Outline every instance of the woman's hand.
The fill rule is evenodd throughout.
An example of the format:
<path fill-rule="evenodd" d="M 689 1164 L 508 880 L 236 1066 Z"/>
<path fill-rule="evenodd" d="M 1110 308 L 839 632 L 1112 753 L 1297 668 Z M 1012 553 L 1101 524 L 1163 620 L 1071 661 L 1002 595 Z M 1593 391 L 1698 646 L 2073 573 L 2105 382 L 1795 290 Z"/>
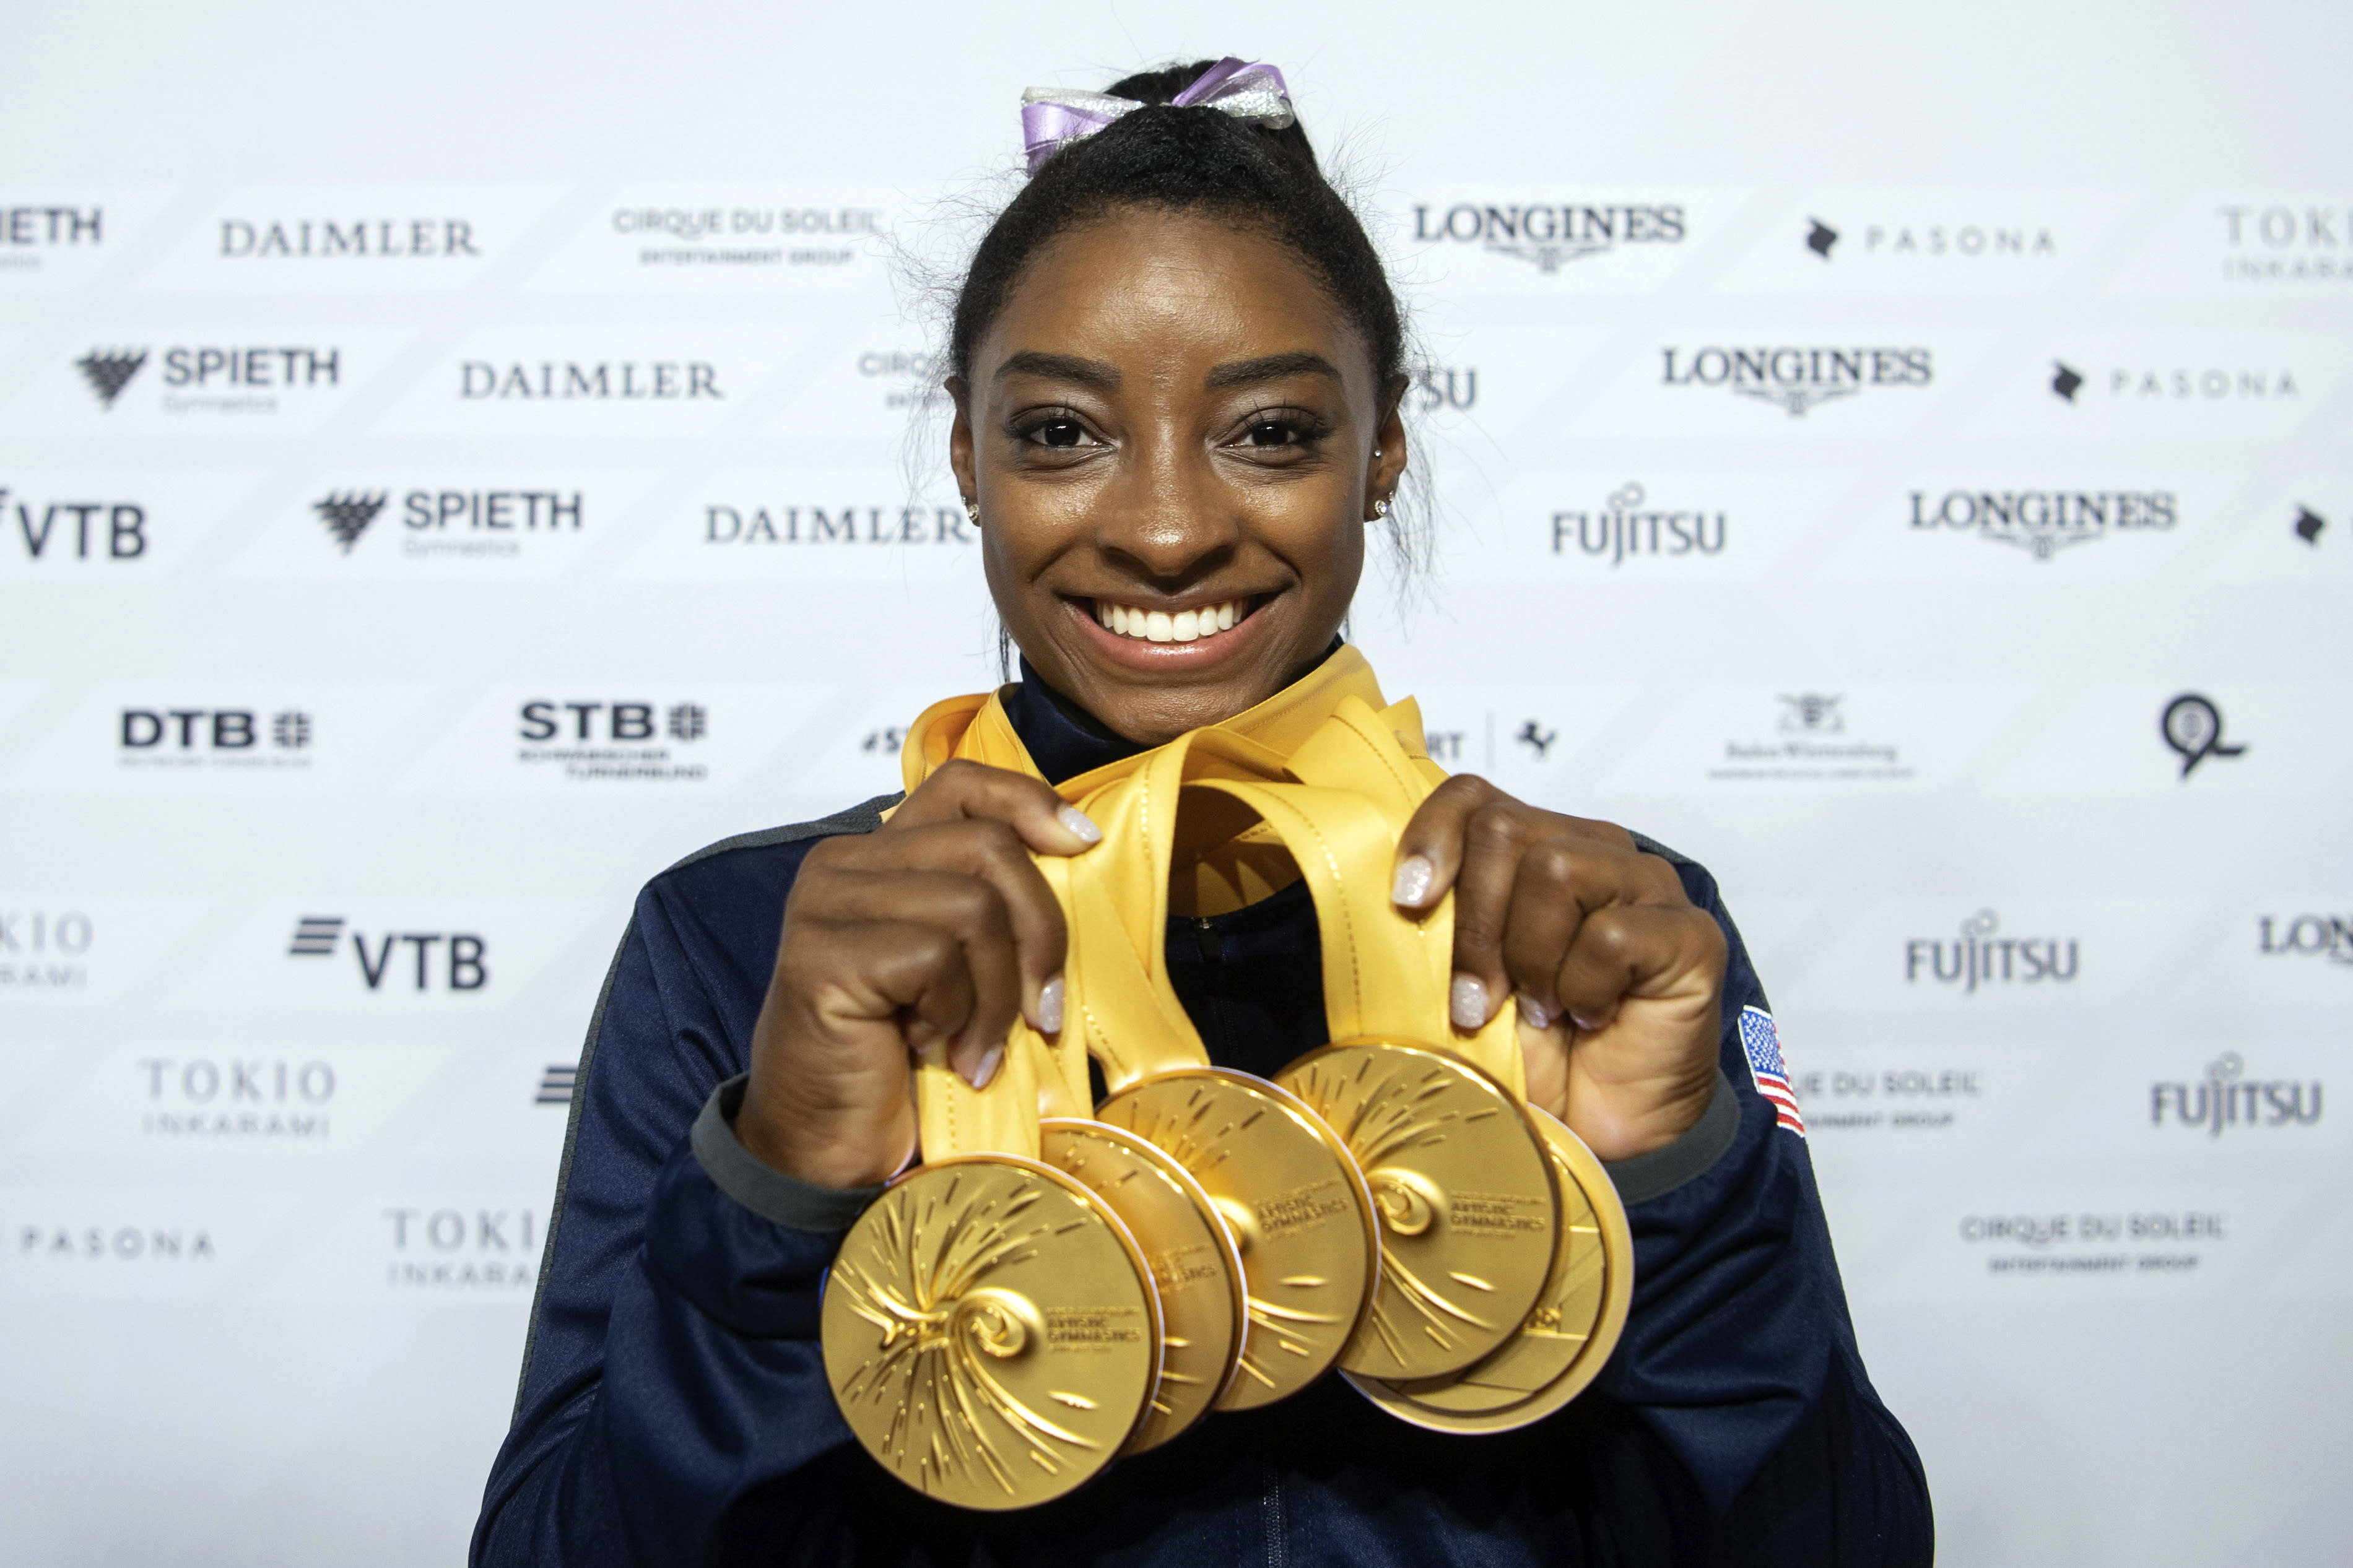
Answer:
<path fill-rule="evenodd" d="M 975 1087 L 985 1087 L 998 1068 L 1017 1010 L 1043 1033 L 1060 1028 L 1066 935 L 1060 910 L 1029 854 L 1076 855 L 1101 839 L 1099 829 L 1039 780 L 961 760 L 943 765 L 873 834 L 830 837 L 809 851 L 787 899 L 777 958 L 752 1041 L 749 1085 L 735 1127 L 747 1151 L 781 1172 L 823 1186 L 849 1187 L 884 1180 L 903 1163 L 916 1143 L 910 1052 L 945 1038 L 951 1065 Z"/>
<path fill-rule="evenodd" d="M 1690 902 L 1672 865 L 1638 850 L 1624 828 L 1529 807 L 1473 775 L 1456 775 L 1440 785 L 1415 814 L 1399 845 L 1394 900 L 1404 910 L 1431 909 L 1451 887 L 1455 890 L 1453 1023 L 1461 1029 L 1478 1028 L 1513 994 L 1519 999 L 1530 1102 L 1558 1114 L 1604 1161 L 1622 1160 L 1663 1146 L 1694 1125 L 1710 1102 L 1716 1069 L 1726 942 L 1715 921 Z"/>

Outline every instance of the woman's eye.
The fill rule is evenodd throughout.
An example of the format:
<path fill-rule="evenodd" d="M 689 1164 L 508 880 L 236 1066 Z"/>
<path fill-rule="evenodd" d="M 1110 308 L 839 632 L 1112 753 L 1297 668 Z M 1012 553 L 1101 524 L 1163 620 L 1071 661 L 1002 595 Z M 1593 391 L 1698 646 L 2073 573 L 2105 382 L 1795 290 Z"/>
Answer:
<path fill-rule="evenodd" d="M 1051 447 L 1072 447 L 1081 445 L 1086 438 L 1082 426 L 1074 420 L 1055 419 L 1038 426 L 1032 432 L 1032 437 L 1039 444 Z"/>
<path fill-rule="evenodd" d="M 1297 424 L 1289 420 L 1275 419 L 1254 422 L 1244 431 L 1243 445 L 1263 448 L 1304 445 L 1308 434 Z"/>

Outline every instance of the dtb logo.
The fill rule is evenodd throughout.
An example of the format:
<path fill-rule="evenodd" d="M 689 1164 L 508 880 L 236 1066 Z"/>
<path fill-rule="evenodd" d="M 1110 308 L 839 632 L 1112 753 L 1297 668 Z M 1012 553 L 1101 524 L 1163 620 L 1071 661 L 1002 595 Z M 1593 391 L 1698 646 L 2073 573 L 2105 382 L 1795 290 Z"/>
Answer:
<path fill-rule="evenodd" d="M 311 715 L 299 710 L 281 711 L 266 718 L 252 710 L 163 710 L 124 709 L 120 713 L 119 745 L 126 752 L 249 752 L 266 746 L 278 751 L 301 751 L 311 744 Z"/>
<path fill-rule="evenodd" d="M 289 958 L 332 961 L 347 934 L 360 977 L 368 992 L 386 989 L 465 993 L 483 990 L 491 975 L 486 962 L 487 941 L 476 932 L 387 931 L 374 937 L 355 928 L 348 929 L 343 916 L 302 916 L 297 922 L 288 950 Z"/>

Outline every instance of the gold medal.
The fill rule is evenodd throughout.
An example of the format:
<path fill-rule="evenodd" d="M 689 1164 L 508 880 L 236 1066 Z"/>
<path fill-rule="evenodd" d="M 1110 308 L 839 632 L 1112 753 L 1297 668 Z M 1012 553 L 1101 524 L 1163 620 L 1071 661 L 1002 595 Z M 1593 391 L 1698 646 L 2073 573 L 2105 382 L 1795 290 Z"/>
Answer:
<path fill-rule="evenodd" d="M 1364 1173 L 1379 1220 L 1381 1261 L 1378 1289 L 1365 1323 L 1338 1360 L 1344 1371 L 1382 1379 L 1420 1379 L 1461 1371 L 1511 1338 L 1539 1300 L 1553 1257 L 1559 1205 L 1549 1161 L 1517 1098 L 1466 1060 L 1430 1047 L 1379 1040 L 1352 1040 L 1313 1050 L 1276 1077 L 1338 1132 Z"/>
<path fill-rule="evenodd" d="M 1562 1205 L 1553 1265 L 1542 1297 L 1518 1333 L 1486 1359 L 1456 1376 L 1399 1383 L 1344 1373 L 1357 1389 L 1390 1414 L 1426 1428 L 1458 1433 L 1499 1433 L 1530 1424 L 1565 1406 L 1594 1380 L 1609 1359 L 1626 1321 L 1632 1286 L 1632 1242 L 1625 1211 L 1598 1159 L 1565 1125 L 1546 1112 L 1530 1109 L 1531 1117 L 1546 1140 Z"/>
<path fill-rule="evenodd" d="M 1159 1305 L 1142 1254 L 1111 1209 L 1074 1179 L 1041 1163 L 987 1153 L 931 1163 L 890 1186 L 850 1228 L 829 1275 L 821 1307 L 821 1341 L 828 1378 L 851 1432 L 884 1468 L 928 1496 L 968 1509 L 1004 1510 L 1032 1506 L 1065 1494 L 1109 1464 L 1134 1431 L 1156 1384 L 1160 1357 Z"/>
<path fill-rule="evenodd" d="M 1162 1073 L 1115 1091 L 1098 1109 L 1098 1120 L 1139 1134 L 1172 1155 L 1204 1188 L 1239 1242 L 1248 1292 L 1248 1334 L 1239 1376 L 1214 1405 L 1220 1410 L 1251 1409 L 1287 1397 L 1329 1370 L 1355 1332 L 1379 1275 L 1378 1239 L 1369 1194 L 1355 1163 L 1329 1127 L 1289 1092 L 1249 1075 L 1206 1068 Z"/>
<path fill-rule="evenodd" d="M 1206 1192 L 1172 1156 L 1135 1133 L 1097 1121 L 1057 1119 L 1041 1121 L 1041 1159 L 1075 1178 L 1113 1209 L 1143 1250 L 1159 1297 L 1163 1319 L 1163 1362 L 1158 1388 L 1123 1452 L 1138 1453 L 1167 1442 L 1200 1418 L 1237 1376 L 1247 1330 L 1243 1264 L 1236 1241 Z"/>

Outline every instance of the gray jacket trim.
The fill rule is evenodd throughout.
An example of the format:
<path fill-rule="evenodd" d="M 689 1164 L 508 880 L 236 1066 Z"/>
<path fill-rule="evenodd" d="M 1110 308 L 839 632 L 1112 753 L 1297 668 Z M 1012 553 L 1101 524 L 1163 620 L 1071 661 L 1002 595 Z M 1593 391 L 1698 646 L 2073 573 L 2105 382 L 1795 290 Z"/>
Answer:
<path fill-rule="evenodd" d="M 1683 1135 L 1662 1148 L 1605 1166 L 1622 1203 L 1631 1205 L 1663 1196 L 1705 1173 L 1731 1148 L 1738 1130 L 1740 1111 L 1736 1089 L 1719 1067 L 1713 1096 L 1699 1121 Z"/>
<path fill-rule="evenodd" d="M 541 1302 L 559 1240 L 565 1195 L 574 1162 L 584 1100 L 605 1016 L 628 933 L 627 929 L 610 962 L 588 1025 L 575 1080 L 554 1195 L 549 1215 L 516 1394 L 514 1415 L 519 1414 L 531 1363 Z M 817 821 L 756 831 L 721 840 L 690 854 L 667 869 L 674 870 L 717 855 L 738 849 L 765 847 L 814 837 L 871 832 L 881 826 L 881 812 L 902 798 L 901 793 L 878 796 Z"/>
<path fill-rule="evenodd" d="M 803 1231 L 834 1236 L 845 1231 L 883 1189 L 881 1184 L 846 1189 L 827 1188 L 795 1178 L 765 1163 L 743 1146 L 733 1126 L 748 1084 L 748 1072 L 722 1083 L 714 1091 L 691 1128 L 691 1142 L 695 1157 L 716 1186 L 736 1203 L 775 1224 Z"/>

